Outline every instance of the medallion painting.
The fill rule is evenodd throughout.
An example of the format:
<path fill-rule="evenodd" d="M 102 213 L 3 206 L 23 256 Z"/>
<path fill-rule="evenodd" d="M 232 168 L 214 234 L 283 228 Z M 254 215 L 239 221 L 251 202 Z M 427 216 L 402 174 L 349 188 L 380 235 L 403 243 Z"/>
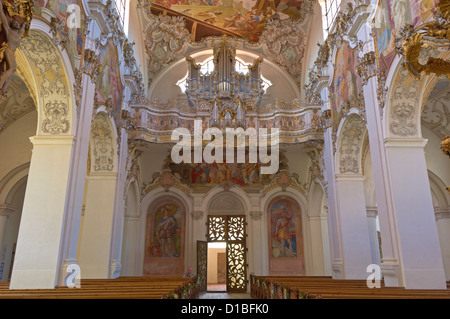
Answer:
<path fill-rule="evenodd" d="M 174 199 L 168 197 L 164 200 L 159 201 L 150 207 L 147 217 L 146 240 L 144 270 L 144 274 L 149 275 L 179 274 L 183 274 L 184 266 L 184 258 L 182 258 L 184 254 L 184 233 L 185 215 L 183 206 Z"/>
<path fill-rule="evenodd" d="M 297 204 L 289 198 L 277 198 L 271 202 L 268 208 L 268 216 L 269 246 L 269 270 L 271 275 L 280 275 L 284 274 L 299 275 L 304 274 L 303 247 L 302 230 L 301 223 L 300 210 Z"/>
<path fill-rule="evenodd" d="M 290 19 L 294 20 L 302 18 L 301 7 L 303 0 L 245 0 L 241 1 L 235 0 L 151 0 L 153 5 L 167 8 L 173 10 L 186 17 L 205 22 L 214 26 L 234 33 L 247 39 L 251 42 L 257 42 L 265 26 L 266 21 L 271 18 Z"/>

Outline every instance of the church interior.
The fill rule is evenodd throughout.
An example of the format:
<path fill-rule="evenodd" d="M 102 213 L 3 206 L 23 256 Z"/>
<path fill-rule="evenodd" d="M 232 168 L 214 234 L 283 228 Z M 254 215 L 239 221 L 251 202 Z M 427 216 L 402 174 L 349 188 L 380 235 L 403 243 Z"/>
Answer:
<path fill-rule="evenodd" d="M 239 294 L 257 299 L 356 298 L 450 298 L 450 0 L 2 0 L 0 67 L 0 298 L 198 298 L 203 292 Z"/>

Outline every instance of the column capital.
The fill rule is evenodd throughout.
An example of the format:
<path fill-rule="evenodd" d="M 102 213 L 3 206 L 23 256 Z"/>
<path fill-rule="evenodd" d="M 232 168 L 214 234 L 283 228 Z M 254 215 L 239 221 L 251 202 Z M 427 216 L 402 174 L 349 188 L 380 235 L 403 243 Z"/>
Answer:
<path fill-rule="evenodd" d="M 435 218 L 437 222 L 437 220 L 446 219 L 450 219 L 450 211 L 443 211 L 437 210 L 439 211 L 435 211 Z"/>
<path fill-rule="evenodd" d="M 0 204 L 0 216 L 4 216 L 8 217 L 8 216 L 16 211 L 16 208 L 12 206 L 5 204 Z"/>
<path fill-rule="evenodd" d="M 258 210 L 254 210 L 256 211 L 250 211 L 250 215 L 252 220 L 261 220 L 262 215 L 262 211 Z"/>
<path fill-rule="evenodd" d="M 378 212 L 377 207 L 366 207 L 367 218 L 368 217 L 376 218 L 378 214 Z"/>
<path fill-rule="evenodd" d="M 422 138 L 386 138 L 385 137 L 384 142 L 386 148 L 424 148 L 429 140 Z"/>
<path fill-rule="evenodd" d="M 36 135 L 38 136 L 33 136 L 29 138 L 32 144 L 35 145 L 73 145 L 75 142 L 75 137 L 71 135 Z"/>
<path fill-rule="evenodd" d="M 200 210 L 193 210 L 191 214 L 194 219 L 197 220 L 202 218 L 204 214 L 204 212 Z"/>
<path fill-rule="evenodd" d="M 360 174 L 337 174 L 335 175 L 336 181 L 364 181 L 365 179 L 364 175 Z"/>

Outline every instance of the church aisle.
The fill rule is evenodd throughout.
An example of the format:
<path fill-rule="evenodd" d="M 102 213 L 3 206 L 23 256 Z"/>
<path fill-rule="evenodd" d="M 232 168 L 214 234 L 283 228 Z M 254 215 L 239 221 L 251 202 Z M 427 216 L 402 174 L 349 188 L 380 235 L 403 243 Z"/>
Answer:
<path fill-rule="evenodd" d="M 200 293 L 198 299 L 252 299 L 249 293 L 225 293 L 227 292 L 222 293 L 210 292 L 206 292 L 204 293 Z"/>

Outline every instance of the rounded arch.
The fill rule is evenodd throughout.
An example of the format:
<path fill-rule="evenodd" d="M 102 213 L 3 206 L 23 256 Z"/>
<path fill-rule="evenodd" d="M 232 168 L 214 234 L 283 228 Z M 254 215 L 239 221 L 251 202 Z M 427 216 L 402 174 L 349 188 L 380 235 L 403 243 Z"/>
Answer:
<path fill-rule="evenodd" d="M 315 217 L 323 215 L 323 211 L 324 211 L 323 207 L 323 203 L 325 196 L 325 189 L 322 182 L 319 178 L 316 178 L 311 182 L 309 190 L 310 188 L 308 199 L 309 205 L 308 216 L 312 217 L 314 216 Z"/>
<path fill-rule="evenodd" d="M 124 188 L 126 189 L 125 196 L 125 202 L 124 213 L 126 217 L 139 217 L 140 213 L 140 209 L 139 208 L 140 204 L 139 189 L 137 179 L 136 181 L 133 177 Z"/>
<path fill-rule="evenodd" d="M 262 239 L 267 242 L 267 257 L 268 271 L 269 275 L 305 275 L 310 272 L 307 265 L 307 259 L 306 255 L 310 255 L 307 240 L 307 213 L 306 198 L 299 192 L 289 187 L 284 190 L 280 187 L 272 190 L 263 198 L 261 206 L 263 209 L 263 228 L 267 229 L 265 238 Z M 283 227 L 290 227 L 289 231 L 282 232 Z M 279 210 L 284 209 L 287 213 L 286 217 Z M 283 225 L 281 229 L 277 227 Z"/>
<path fill-rule="evenodd" d="M 188 64 L 185 58 L 182 58 L 177 61 L 162 69 L 153 80 L 148 92 L 148 96 L 150 100 L 161 97 L 161 91 L 166 93 L 160 100 L 174 98 L 179 99 L 178 94 L 182 93 L 180 88 L 175 84 L 187 74 L 188 68 Z M 300 99 L 301 97 L 299 88 L 287 71 L 274 62 L 270 60 L 270 57 L 265 57 L 261 65 L 261 72 L 263 77 L 276 84 L 269 88 L 267 92 L 272 98 L 295 99 Z M 204 61 L 207 57 L 212 56 L 213 50 L 209 48 L 202 48 L 190 52 L 189 55 L 194 58 L 197 62 Z M 260 56 L 250 50 L 236 49 L 236 57 L 240 58 L 250 64 Z M 156 91 L 158 96 L 154 96 Z M 173 88 L 172 92 L 169 88 Z"/>
<path fill-rule="evenodd" d="M 37 107 L 38 115 L 38 123 L 36 135 L 75 135 L 77 114 L 75 99 L 71 83 L 75 83 L 75 78 L 68 53 L 64 50 L 62 51 L 54 45 L 50 31 L 50 27 L 43 21 L 37 19 L 33 19 L 30 28 L 29 35 L 21 40 L 20 46 L 16 52 L 17 70 L 18 75 L 22 78 L 28 87 Z"/>
<path fill-rule="evenodd" d="M 337 148 L 335 166 L 336 164 L 335 171 L 341 174 L 355 174 L 362 175 L 362 168 L 363 146 L 365 136 L 368 132 L 365 123 L 359 115 L 353 111 L 348 116 L 341 121 L 337 133 L 338 138 L 337 143 Z"/>
<path fill-rule="evenodd" d="M 435 75 L 423 75 L 420 80 L 415 79 L 404 66 L 404 58 L 396 56 L 389 70 L 386 80 L 386 86 L 388 89 L 386 96 L 386 101 L 384 109 L 383 131 L 386 138 L 400 138 L 411 137 L 422 138 L 421 127 L 421 112 L 423 104 L 425 103 L 429 92 L 428 88 L 436 82 Z"/>
<path fill-rule="evenodd" d="M 176 274 L 180 275 L 184 273 L 184 268 L 186 264 L 188 247 L 187 233 L 188 215 L 190 208 L 185 197 L 175 190 L 165 191 L 162 187 L 152 191 L 146 195 L 141 203 L 140 230 L 141 234 L 140 239 L 140 245 L 138 249 L 139 259 L 138 265 L 142 265 L 142 275 L 160 275 Z M 170 205 L 171 213 L 169 213 L 172 220 L 176 220 L 176 227 L 181 229 L 173 236 L 179 236 L 179 247 L 175 251 L 171 245 L 166 246 L 161 242 L 156 248 L 157 241 L 153 238 L 154 234 L 150 230 L 155 228 L 156 219 L 155 217 L 156 211 L 162 209 L 160 207 Z M 158 258 L 166 256 L 170 258 Z M 165 255 L 170 254 L 170 257 Z"/>
<path fill-rule="evenodd" d="M 214 202 L 221 199 L 228 198 L 236 200 L 241 206 L 242 210 L 239 214 L 249 215 L 248 214 L 251 208 L 251 204 L 246 193 L 242 189 L 238 187 L 231 187 L 228 191 L 224 191 L 224 190 L 221 186 L 217 186 L 212 189 L 207 193 L 202 202 L 201 210 L 207 214 L 208 214 L 213 206 Z M 232 211 L 229 209 L 225 209 L 221 211 L 225 214 L 233 215 Z M 218 212 L 218 210 L 215 211 Z"/>
<path fill-rule="evenodd" d="M 29 171 L 30 163 L 28 162 L 17 167 L 12 170 L 4 176 L 0 182 L 0 204 L 6 204 L 10 203 L 13 190 L 20 182 L 26 181 Z"/>
<path fill-rule="evenodd" d="M 431 191 L 436 201 L 434 201 L 435 211 L 437 210 L 444 211 L 449 211 L 450 213 L 450 195 L 449 193 L 445 191 L 447 186 L 445 184 L 437 175 L 430 170 L 428 170 L 428 175 L 430 183 Z"/>

